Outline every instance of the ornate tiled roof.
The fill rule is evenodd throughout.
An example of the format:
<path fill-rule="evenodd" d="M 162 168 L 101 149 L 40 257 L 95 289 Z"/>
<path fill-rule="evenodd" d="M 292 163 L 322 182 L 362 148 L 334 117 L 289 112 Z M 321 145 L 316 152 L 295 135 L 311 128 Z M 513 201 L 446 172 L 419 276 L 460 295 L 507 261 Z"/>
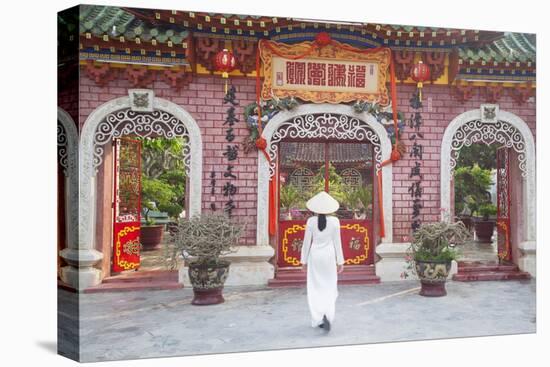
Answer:
<path fill-rule="evenodd" d="M 324 143 L 298 142 L 287 143 L 283 142 L 280 151 L 284 151 L 283 157 L 283 164 L 288 164 L 298 162 L 304 162 L 317 163 L 325 161 L 325 147 Z M 352 143 L 342 143 L 340 144 L 331 144 L 329 151 L 329 160 L 334 163 L 344 163 L 363 162 L 372 163 L 372 146 L 368 144 Z"/>
<path fill-rule="evenodd" d="M 175 44 L 180 44 L 186 40 L 188 35 L 188 30 L 180 26 L 174 26 L 154 25 L 146 22 L 138 18 L 134 15 L 120 8 L 116 7 L 89 5 L 82 5 L 80 19 L 80 34 L 91 33 L 93 36 L 102 37 L 106 35 L 111 38 L 118 38 L 123 36 L 129 40 L 137 38 L 147 42 L 153 39 L 160 43 L 167 43 L 170 41 Z"/>
<path fill-rule="evenodd" d="M 465 60 L 472 60 L 475 62 L 481 61 L 490 62 L 506 62 L 510 63 L 536 61 L 536 43 L 534 34 L 516 33 L 507 33 L 502 37 L 486 45 L 479 47 L 469 47 L 459 48 L 459 58 Z"/>
<path fill-rule="evenodd" d="M 456 80 L 487 80 L 522 81 L 534 81 L 536 76 L 536 39 L 534 34 L 518 33 L 506 33 L 501 37 L 489 43 L 483 45 L 464 47 L 459 47 L 457 53 Z"/>
<path fill-rule="evenodd" d="M 255 69 L 255 53 L 257 41 L 262 38 L 291 44 L 304 41 L 313 41 L 319 32 L 327 32 L 334 40 L 361 48 L 390 47 L 395 51 L 398 78 L 402 81 L 408 78 L 408 71 L 416 53 L 422 53 L 422 57 L 430 66 L 434 80 L 444 75 L 446 55 L 450 55 L 449 62 L 449 82 L 462 79 L 519 80 L 535 80 L 535 36 L 528 34 L 402 25 L 393 25 L 370 23 L 326 21 L 306 19 L 165 10 L 127 8 L 91 5 L 83 5 L 79 7 L 80 59 L 116 62 L 166 65 L 170 66 L 191 65 L 194 71 L 196 64 L 200 64 L 210 71 L 214 71 L 211 56 L 225 46 L 226 41 L 231 41 L 241 72 L 247 74 Z"/>

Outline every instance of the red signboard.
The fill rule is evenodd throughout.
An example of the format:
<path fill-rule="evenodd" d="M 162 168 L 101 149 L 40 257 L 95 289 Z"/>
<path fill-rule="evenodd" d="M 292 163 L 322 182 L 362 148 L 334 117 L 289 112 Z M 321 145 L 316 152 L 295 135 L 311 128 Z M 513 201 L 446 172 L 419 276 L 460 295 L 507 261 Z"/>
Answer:
<path fill-rule="evenodd" d="M 345 261 L 345 265 L 369 265 L 374 263 L 374 247 L 372 241 L 372 221 L 366 220 L 340 219 L 342 247 Z M 300 265 L 300 256 L 305 230 L 306 220 L 286 220 L 279 222 L 279 253 L 277 265 L 280 267 L 291 267 Z"/>
<path fill-rule="evenodd" d="M 141 187 L 141 141 L 123 138 L 115 140 L 114 193 L 115 200 L 114 205 L 114 216 L 112 270 L 114 272 L 119 272 L 138 268 L 140 264 L 140 237 Z"/>

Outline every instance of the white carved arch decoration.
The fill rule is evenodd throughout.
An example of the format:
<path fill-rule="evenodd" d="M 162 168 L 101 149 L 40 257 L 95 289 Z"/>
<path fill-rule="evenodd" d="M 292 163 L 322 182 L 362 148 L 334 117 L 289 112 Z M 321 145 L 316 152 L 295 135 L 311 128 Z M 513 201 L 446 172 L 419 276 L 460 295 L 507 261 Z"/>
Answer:
<path fill-rule="evenodd" d="M 458 160 L 461 148 L 465 146 L 470 146 L 474 143 L 483 143 L 487 145 L 498 144 L 509 148 L 513 148 L 518 154 L 518 164 L 524 178 L 527 175 L 526 162 L 525 142 L 522 135 L 517 128 L 508 122 L 504 121 L 498 121 L 494 123 L 484 123 L 477 119 L 465 123 L 457 129 L 453 136 L 451 144 L 451 153 L 450 170 L 453 172 Z"/>
<path fill-rule="evenodd" d="M 373 129 L 368 124 L 356 117 L 328 112 L 330 113 L 320 113 L 300 115 L 282 123 L 272 135 L 269 146 L 268 153 L 271 159 L 270 167 L 270 178 L 274 175 L 278 152 L 278 143 L 286 138 L 313 139 L 327 139 L 331 138 L 345 141 L 348 140 L 368 142 L 373 145 L 377 172 L 380 168 L 381 160 L 381 146 L 380 139 Z"/>
<path fill-rule="evenodd" d="M 160 110 L 156 110 L 152 112 L 135 112 L 129 108 L 113 112 L 105 117 L 105 119 L 98 125 L 94 138 L 94 168 L 97 169 L 102 164 L 103 154 L 103 146 L 116 138 L 131 134 L 137 135 L 141 137 L 152 137 L 161 136 L 167 138 L 182 137 L 185 142 L 182 153 L 183 155 L 186 173 L 189 174 L 190 166 L 190 158 L 189 133 L 185 124 L 173 115 L 167 112 Z"/>
<path fill-rule="evenodd" d="M 66 178 L 65 192 L 66 220 L 67 225 L 66 232 L 67 244 L 75 244 L 77 240 L 76 237 L 78 225 L 78 191 L 78 132 L 76 124 L 70 115 L 62 108 L 58 107 L 57 114 L 57 132 L 58 162 L 63 168 L 64 175 Z"/>
<path fill-rule="evenodd" d="M 535 145 L 533 136 L 527 124 L 520 118 L 514 114 L 506 111 L 498 110 L 495 122 L 481 122 L 481 109 L 466 111 L 453 119 L 446 129 L 442 140 L 441 153 L 440 201 L 442 210 L 442 220 L 450 220 L 451 200 L 451 181 L 454 168 L 461 148 L 477 142 L 482 142 L 486 144 L 499 144 L 513 149 L 517 152 L 519 167 L 522 173 L 523 187 L 522 197 L 523 207 L 523 221 L 524 227 L 522 242 L 534 242 L 536 238 L 536 192 L 535 169 Z"/>
<path fill-rule="evenodd" d="M 311 138 L 351 140 L 367 141 L 373 145 L 377 171 L 381 169 L 383 186 L 382 188 L 385 226 L 386 237 L 382 238 L 382 242 L 392 243 L 392 169 L 391 165 L 380 167 L 383 157 L 389 158 L 391 151 L 391 142 L 384 127 L 371 115 L 365 112 L 356 113 L 351 106 L 323 103 L 325 104 L 305 104 L 288 111 L 282 111 L 275 115 L 264 128 L 262 136 L 267 142 L 267 152 L 271 160 L 271 165 L 262 153 L 258 155 L 258 194 L 257 241 L 258 245 L 269 245 L 268 224 L 268 208 L 269 182 L 274 173 L 275 164 L 278 151 L 278 143 L 285 138 Z"/>
<path fill-rule="evenodd" d="M 202 141 L 199 127 L 191 115 L 181 107 L 167 100 L 155 97 L 153 101 L 153 112 L 135 112 L 130 109 L 130 97 L 121 97 L 105 103 L 92 112 L 84 124 L 81 137 L 80 152 L 81 188 L 79 198 L 80 214 L 79 243 L 81 248 L 89 247 L 93 242 L 95 214 L 95 177 L 98 167 L 102 164 L 103 146 L 114 138 L 129 134 L 135 134 L 139 136 L 146 136 L 183 137 L 188 141 L 182 153 L 184 158 L 189 179 L 189 212 L 191 216 L 200 214 L 201 210 L 202 149 Z"/>

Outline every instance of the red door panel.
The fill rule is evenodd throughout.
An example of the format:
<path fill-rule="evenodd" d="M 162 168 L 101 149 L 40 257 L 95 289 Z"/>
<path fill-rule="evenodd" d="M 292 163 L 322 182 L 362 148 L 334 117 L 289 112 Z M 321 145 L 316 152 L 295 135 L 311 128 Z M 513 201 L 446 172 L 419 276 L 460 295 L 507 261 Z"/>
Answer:
<path fill-rule="evenodd" d="M 119 272 L 138 268 L 140 264 L 140 223 L 141 201 L 141 142 L 136 140 L 125 138 L 115 139 L 115 159 L 114 172 L 115 178 L 114 183 L 115 187 L 114 192 L 115 201 L 114 206 L 114 216 L 112 270 L 114 272 Z"/>
<path fill-rule="evenodd" d="M 368 265 L 373 264 L 374 251 L 370 238 L 372 238 L 372 222 L 363 220 L 341 219 L 341 238 L 344 257 L 346 265 Z M 282 267 L 300 266 L 300 261 L 301 249 L 305 231 L 305 220 L 287 220 L 279 222 L 279 229 L 280 235 L 277 266 Z"/>

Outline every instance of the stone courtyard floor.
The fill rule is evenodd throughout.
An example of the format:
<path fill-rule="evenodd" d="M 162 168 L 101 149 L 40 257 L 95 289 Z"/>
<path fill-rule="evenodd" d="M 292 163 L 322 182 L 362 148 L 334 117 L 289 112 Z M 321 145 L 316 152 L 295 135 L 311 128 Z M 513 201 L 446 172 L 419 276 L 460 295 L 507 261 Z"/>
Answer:
<path fill-rule="evenodd" d="M 535 281 L 477 282 L 447 282 L 448 296 L 439 298 L 428 298 L 417 295 L 419 283 L 411 280 L 363 286 L 340 286 L 335 320 L 331 333 L 325 334 L 320 328 L 310 328 L 305 288 L 227 287 L 224 292 L 226 303 L 210 306 L 191 306 L 192 289 L 91 294 L 81 294 L 79 299 L 81 324 L 80 361 L 95 361 L 247 351 L 431 339 L 526 333 L 534 333 L 536 329 Z M 73 333 L 64 308 L 77 300 L 74 294 L 60 290 L 59 320 L 65 332 Z"/>

